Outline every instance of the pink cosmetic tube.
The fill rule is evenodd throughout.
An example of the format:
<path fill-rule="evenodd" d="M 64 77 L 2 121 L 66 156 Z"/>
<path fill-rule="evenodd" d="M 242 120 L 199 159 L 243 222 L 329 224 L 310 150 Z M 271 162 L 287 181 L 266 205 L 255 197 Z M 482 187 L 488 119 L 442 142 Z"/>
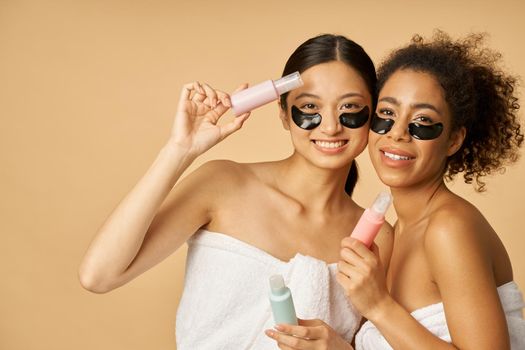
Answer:
<path fill-rule="evenodd" d="M 280 95 L 303 85 L 299 72 L 295 72 L 276 80 L 268 80 L 236 93 L 231 96 L 232 109 L 235 115 L 238 116 L 270 102 L 278 99 Z"/>
<path fill-rule="evenodd" d="M 377 197 L 371 207 L 365 210 L 354 229 L 350 237 L 357 239 L 363 243 L 369 248 L 377 235 L 381 227 L 385 221 L 385 215 L 392 201 L 392 198 L 390 194 L 386 192 L 381 192 Z"/>

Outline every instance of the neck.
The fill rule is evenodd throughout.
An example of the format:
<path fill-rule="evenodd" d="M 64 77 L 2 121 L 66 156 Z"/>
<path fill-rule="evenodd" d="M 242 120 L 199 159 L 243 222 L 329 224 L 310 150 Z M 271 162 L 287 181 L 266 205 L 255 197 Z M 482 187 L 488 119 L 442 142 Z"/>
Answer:
<path fill-rule="evenodd" d="M 348 201 L 348 196 L 344 190 L 346 181 L 350 168 L 350 164 L 340 169 L 323 169 L 312 164 L 299 157 L 294 154 L 282 162 L 278 173 L 277 184 L 278 188 L 298 202 L 305 208 L 317 211 L 340 211 L 343 204 Z"/>
<path fill-rule="evenodd" d="M 399 232 L 403 231 L 403 227 L 412 226 L 428 218 L 433 204 L 441 194 L 449 191 L 444 182 L 441 176 L 438 178 L 428 183 L 402 188 L 390 188 L 394 199 L 393 204 L 398 218 L 397 225 Z"/>

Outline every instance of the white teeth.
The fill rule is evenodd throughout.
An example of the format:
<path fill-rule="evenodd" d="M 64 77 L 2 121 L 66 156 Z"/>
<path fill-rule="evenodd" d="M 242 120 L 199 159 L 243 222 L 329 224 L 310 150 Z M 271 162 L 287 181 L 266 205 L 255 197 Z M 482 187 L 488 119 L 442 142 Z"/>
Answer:
<path fill-rule="evenodd" d="M 406 156 L 402 156 L 391 153 L 384 151 L 384 155 L 390 159 L 395 160 L 410 160 L 411 158 Z"/>
<path fill-rule="evenodd" d="M 325 141 L 320 141 L 317 140 L 313 142 L 323 148 L 328 148 L 330 149 L 342 147 L 346 142 L 344 141 L 331 142 Z"/>

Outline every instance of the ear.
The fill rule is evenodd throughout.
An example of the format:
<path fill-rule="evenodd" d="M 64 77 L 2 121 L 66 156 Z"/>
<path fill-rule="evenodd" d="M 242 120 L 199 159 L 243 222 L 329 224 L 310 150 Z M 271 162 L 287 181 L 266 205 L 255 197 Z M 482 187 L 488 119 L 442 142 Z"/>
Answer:
<path fill-rule="evenodd" d="M 280 102 L 278 102 L 279 110 L 279 116 L 281 120 L 283 126 L 285 130 L 290 130 L 289 120 L 287 116 L 286 110 L 283 109 L 283 107 Z"/>
<path fill-rule="evenodd" d="M 452 133 L 449 140 L 449 144 L 447 152 L 447 156 L 449 157 L 456 153 L 461 147 L 466 136 L 466 128 L 463 126 L 457 130 Z"/>

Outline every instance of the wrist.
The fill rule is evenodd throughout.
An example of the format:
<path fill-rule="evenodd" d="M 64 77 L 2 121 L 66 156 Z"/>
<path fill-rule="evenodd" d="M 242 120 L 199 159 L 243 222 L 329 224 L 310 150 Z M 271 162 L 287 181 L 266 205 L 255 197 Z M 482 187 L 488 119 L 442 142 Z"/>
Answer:
<path fill-rule="evenodd" d="M 375 323 L 379 320 L 384 319 L 390 312 L 396 303 L 388 293 L 383 299 L 376 303 L 374 307 L 365 315 L 363 315 L 364 317 L 374 323 Z"/>
<path fill-rule="evenodd" d="M 199 156 L 192 153 L 188 148 L 173 141 L 169 140 L 162 148 L 159 153 L 159 157 L 170 160 L 180 165 L 178 167 L 186 168 Z"/>
<path fill-rule="evenodd" d="M 190 163 L 194 161 L 199 155 L 192 152 L 191 148 L 183 144 L 172 139 L 169 139 L 166 143 L 161 150 L 161 153 L 163 153 L 170 157 L 174 157 L 185 162 L 189 162 Z"/>

